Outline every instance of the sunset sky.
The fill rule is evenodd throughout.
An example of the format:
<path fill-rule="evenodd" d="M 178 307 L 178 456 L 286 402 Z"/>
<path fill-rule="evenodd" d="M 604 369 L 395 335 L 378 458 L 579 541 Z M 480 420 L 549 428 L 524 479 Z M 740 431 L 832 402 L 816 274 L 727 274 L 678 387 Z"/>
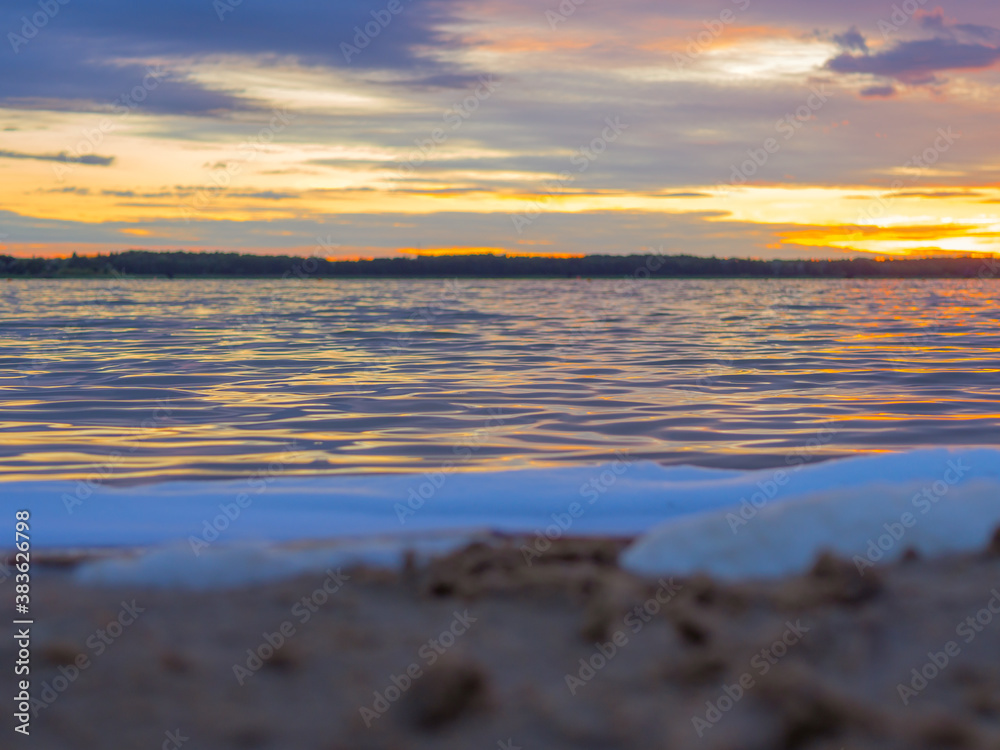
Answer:
<path fill-rule="evenodd" d="M 43 255 L 128 249 L 208 249 L 363 257 L 419 252 L 612 253 L 662 252 L 776 258 L 1000 251 L 1000 7 L 980 0 L 928 2 L 753 0 L 699 2 L 616 0 L 384 0 L 323 3 L 300 0 L 179 0 L 145 4 L 118 0 L 0 0 L 0 254 Z"/>

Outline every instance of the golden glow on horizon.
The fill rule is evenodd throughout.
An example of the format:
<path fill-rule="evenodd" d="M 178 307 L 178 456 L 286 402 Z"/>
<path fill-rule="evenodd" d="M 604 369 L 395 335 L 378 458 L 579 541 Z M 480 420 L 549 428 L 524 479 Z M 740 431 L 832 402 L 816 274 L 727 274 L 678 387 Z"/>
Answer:
<path fill-rule="evenodd" d="M 95 194 L 26 192 L 0 187 L 0 199 L 10 212 L 46 219 L 67 219 L 99 225 L 114 221 L 120 223 L 121 245 L 135 246 L 135 238 L 156 238 L 178 244 L 197 242 L 199 222 L 239 222 L 281 218 L 322 217 L 346 211 L 374 216 L 385 213 L 424 215 L 437 213 L 446 199 L 449 212 L 473 214 L 485 212 L 525 216 L 539 213 L 644 212 L 700 216 L 707 227 L 734 224 L 755 226 L 775 237 L 772 248 L 787 246 L 826 248 L 879 254 L 1000 253 L 1000 215 L 984 211 L 984 194 L 1000 199 L 1000 191 L 979 189 L 974 195 L 953 190 L 944 197 L 929 198 L 922 194 L 890 193 L 872 188 L 788 187 L 743 187 L 727 192 L 717 189 L 698 197 L 677 197 L 673 194 L 587 194 L 543 195 L 457 188 L 438 192 L 365 190 L 297 193 L 289 189 L 290 198 L 278 200 L 249 197 L 264 191 L 250 187 L 205 193 L 205 201 L 191 216 L 190 223 L 179 222 L 183 205 L 197 205 L 190 195 L 131 199 Z M 517 253 L 522 240 L 507 241 L 472 249 L 479 252 Z M 344 252 L 363 257 L 394 252 L 399 248 L 387 247 L 371 249 L 344 248 Z M 445 247 L 438 254 L 460 250 L 463 246 Z M 700 189 L 695 186 L 676 193 L 695 194 Z M 402 248 L 402 252 L 433 252 L 428 250 Z M 162 219 L 174 220 L 175 224 L 156 224 Z M 161 188 L 149 186 L 151 196 Z M 276 238 L 290 233 L 277 231 Z"/>

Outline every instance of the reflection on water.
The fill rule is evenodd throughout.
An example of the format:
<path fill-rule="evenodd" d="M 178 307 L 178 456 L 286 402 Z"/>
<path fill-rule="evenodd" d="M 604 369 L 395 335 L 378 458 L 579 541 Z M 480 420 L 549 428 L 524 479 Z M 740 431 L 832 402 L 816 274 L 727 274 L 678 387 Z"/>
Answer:
<path fill-rule="evenodd" d="M 70 281 L 0 281 L 0 471 L 3 479 L 72 477 L 111 481 L 140 477 L 245 475 L 264 468 L 299 473 L 497 469 L 607 459 L 617 450 L 665 462 L 738 467 L 777 466 L 862 451 L 885 451 L 925 444 L 994 444 L 1000 417 L 998 306 L 1000 286 L 990 281 L 697 280 L 634 282 L 606 280 Z"/>

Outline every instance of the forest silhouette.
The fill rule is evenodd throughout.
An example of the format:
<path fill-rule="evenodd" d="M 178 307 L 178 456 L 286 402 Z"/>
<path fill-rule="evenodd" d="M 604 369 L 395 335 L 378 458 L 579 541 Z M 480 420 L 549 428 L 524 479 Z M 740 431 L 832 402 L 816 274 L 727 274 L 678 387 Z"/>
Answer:
<path fill-rule="evenodd" d="M 178 277 L 363 278 L 475 277 L 488 278 L 674 278 L 697 277 L 922 278 L 994 278 L 1000 265 L 1000 260 L 977 256 L 885 259 L 872 257 L 819 260 L 765 260 L 669 255 L 592 255 L 573 257 L 511 256 L 491 254 L 448 255 L 344 260 L 236 253 L 132 250 L 127 252 L 57 258 L 20 258 L 0 255 L 0 277 L 75 278 L 137 276 L 172 278 Z"/>

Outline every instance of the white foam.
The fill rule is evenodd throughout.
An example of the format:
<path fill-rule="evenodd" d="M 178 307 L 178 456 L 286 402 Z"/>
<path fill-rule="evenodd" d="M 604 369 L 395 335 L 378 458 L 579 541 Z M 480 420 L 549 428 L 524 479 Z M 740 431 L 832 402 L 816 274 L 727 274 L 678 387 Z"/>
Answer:
<path fill-rule="evenodd" d="M 861 491 L 831 491 L 763 508 L 747 520 L 740 516 L 737 509 L 700 514 L 666 523 L 639 538 L 624 553 L 620 562 L 624 568 L 645 576 L 672 575 L 685 576 L 701 572 L 726 580 L 763 579 L 805 572 L 821 552 L 830 551 L 852 560 L 862 574 L 874 565 L 899 560 L 908 549 L 927 557 L 985 549 L 1000 521 L 1000 483 L 981 480 L 970 484 L 952 487 L 935 502 L 933 489 L 921 484 L 868 486 Z"/>
<path fill-rule="evenodd" d="M 188 544 L 180 543 L 105 558 L 80 565 L 73 574 L 78 582 L 90 585 L 137 585 L 154 587 L 200 589 L 229 588 L 288 578 L 308 573 L 363 565 L 376 568 L 399 569 L 410 554 L 417 563 L 445 554 L 472 542 L 488 539 L 488 535 L 448 534 L 410 537 L 346 540 L 325 545 L 285 546 L 263 543 L 241 543 L 208 547 L 195 556 Z"/>
<path fill-rule="evenodd" d="M 123 576 L 128 565 L 140 565 L 128 580 L 248 580 L 251 570 L 301 570 L 301 562 L 267 549 L 269 545 L 308 540 L 385 537 L 414 534 L 487 530 L 526 535 L 638 535 L 667 524 L 637 543 L 626 556 L 626 565 L 639 572 L 681 573 L 701 569 L 726 577 L 765 576 L 801 570 L 822 546 L 847 553 L 874 534 L 918 491 L 941 484 L 952 466 L 964 467 L 933 515 L 922 516 L 909 544 L 929 554 L 981 545 L 995 521 L 993 499 L 1000 484 L 1000 450 L 992 448 L 938 449 L 870 455 L 809 465 L 746 472 L 658 465 L 646 462 L 500 472 L 402 476 L 279 477 L 266 481 L 175 481 L 129 487 L 103 485 L 80 492 L 76 482 L 0 482 L 4 505 L 30 509 L 34 549 L 55 551 L 68 548 L 154 548 L 171 545 L 174 551 L 102 569 L 105 580 Z M 734 534 L 720 509 L 752 508 L 752 504 L 763 505 L 751 523 Z M 386 557 L 399 562 L 400 549 L 391 545 Z M 379 546 L 369 546 L 366 555 L 375 556 Z M 973 498 L 965 507 L 958 500 Z"/>
<path fill-rule="evenodd" d="M 0 493 L 5 505 L 31 509 L 33 544 L 36 549 L 162 545 L 206 535 L 207 525 L 217 521 L 219 542 L 284 541 L 485 528 L 514 533 L 541 531 L 578 504 L 581 511 L 566 531 L 572 534 L 638 534 L 670 518 L 736 505 L 764 494 L 768 504 L 793 501 L 827 489 L 864 494 L 875 484 L 931 483 L 941 479 L 950 461 L 961 460 L 970 467 L 961 480 L 989 479 L 1000 483 L 1000 451 L 990 448 L 960 450 L 928 449 L 905 453 L 870 455 L 809 465 L 752 471 L 730 471 L 648 463 L 445 475 L 416 512 L 399 513 L 418 503 L 411 498 L 432 486 L 424 475 L 281 477 L 268 481 L 174 481 L 127 487 L 103 484 L 80 493 L 85 497 L 76 504 L 78 483 L 69 481 L 0 482 Z M 234 504 L 243 495 L 248 505 L 233 514 Z M 220 518 L 224 506 L 234 518 Z"/>

